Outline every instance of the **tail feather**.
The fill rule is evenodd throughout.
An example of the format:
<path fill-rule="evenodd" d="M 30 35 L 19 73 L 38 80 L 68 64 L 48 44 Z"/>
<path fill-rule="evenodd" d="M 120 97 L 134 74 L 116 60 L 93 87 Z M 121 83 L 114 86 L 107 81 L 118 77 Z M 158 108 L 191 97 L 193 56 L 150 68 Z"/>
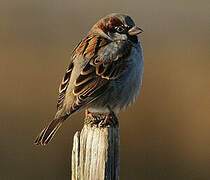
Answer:
<path fill-rule="evenodd" d="M 52 139 L 59 128 L 62 124 L 64 120 L 63 118 L 61 119 L 56 119 L 52 120 L 48 126 L 41 131 L 41 132 L 36 139 L 34 143 L 37 145 L 45 145 L 49 143 L 51 139 Z"/>

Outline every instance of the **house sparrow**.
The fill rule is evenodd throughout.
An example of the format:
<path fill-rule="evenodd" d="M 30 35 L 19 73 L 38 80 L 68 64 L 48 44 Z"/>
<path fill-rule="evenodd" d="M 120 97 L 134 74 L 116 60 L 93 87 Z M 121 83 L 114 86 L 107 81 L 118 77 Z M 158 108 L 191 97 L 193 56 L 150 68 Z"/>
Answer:
<path fill-rule="evenodd" d="M 137 37 L 143 30 L 135 25 L 134 21 L 128 15 L 113 13 L 103 18 L 96 23 L 87 34 L 75 48 L 73 51 L 71 61 L 68 67 L 59 89 L 59 93 L 57 105 L 57 112 L 54 118 L 50 123 L 40 134 L 35 140 L 35 144 L 46 145 L 52 138 L 58 129 L 67 118 L 73 114 L 78 112 L 86 108 L 88 113 L 106 113 L 108 118 L 110 114 L 118 114 L 121 109 L 125 108 L 134 102 L 141 87 L 143 70 L 143 62 L 142 49 L 139 41 Z"/>

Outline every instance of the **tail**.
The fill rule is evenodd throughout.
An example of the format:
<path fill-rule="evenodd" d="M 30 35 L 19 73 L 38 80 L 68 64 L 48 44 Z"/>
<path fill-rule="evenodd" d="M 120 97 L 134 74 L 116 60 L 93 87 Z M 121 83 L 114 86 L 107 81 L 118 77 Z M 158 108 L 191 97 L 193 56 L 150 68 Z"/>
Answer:
<path fill-rule="evenodd" d="M 34 143 L 37 145 L 45 145 L 49 143 L 54 136 L 57 131 L 62 124 L 63 122 L 67 117 L 63 117 L 61 118 L 55 119 L 51 121 L 49 125 L 41 131 L 41 132 L 35 140 Z"/>

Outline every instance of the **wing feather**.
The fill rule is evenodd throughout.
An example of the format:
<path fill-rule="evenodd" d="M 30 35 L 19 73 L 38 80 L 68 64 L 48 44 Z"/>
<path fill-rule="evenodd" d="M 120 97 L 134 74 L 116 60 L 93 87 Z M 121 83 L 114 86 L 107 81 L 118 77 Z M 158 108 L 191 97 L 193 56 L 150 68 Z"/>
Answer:
<path fill-rule="evenodd" d="M 126 42 L 113 42 L 100 36 L 95 34 L 91 34 L 82 40 L 76 48 L 74 49 L 72 57 L 73 60 L 67 70 L 60 87 L 58 102 L 57 107 L 62 108 L 69 81 L 71 77 L 71 73 L 77 60 L 77 56 L 83 56 L 85 65 L 79 75 L 76 79 L 74 85 L 73 93 L 75 97 L 73 103 L 69 112 L 70 114 L 77 111 L 88 104 L 97 99 L 107 91 L 112 85 L 114 79 L 118 78 L 120 74 L 124 71 L 127 66 L 129 62 L 124 59 L 129 55 L 131 48 Z"/>
<path fill-rule="evenodd" d="M 83 55 L 86 60 L 87 57 L 88 62 L 83 69 L 78 77 L 75 82 L 75 87 L 73 92 L 75 96 L 75 101 L 73 105 L 73 109 L 82 107 L 86 105 L 95 100 L 105 93 L 111 86 L 110 84 L 121 74 L 128 65 L 128 61 L 125 60 L 127 55 L 129 55 L 131 48 L 128 44 L 123 43 L 119 42 L 112 42 L 99 36 L 94 36 L 88 37 L 88 45 L 86 44 L 84 48 L 85 50 Z M 80 52 L 82 48 L 80 46 L 79 50 Z"/>
<path fill-rule="evenodd" d="M 73 63 L 72 61 L 67 69 L 62 81 L 59 88 L 59 92 L 57 104 L 57 109 L 61 109 L 62 107 L 66 92 L 69 82 L 73 68 Z"/>

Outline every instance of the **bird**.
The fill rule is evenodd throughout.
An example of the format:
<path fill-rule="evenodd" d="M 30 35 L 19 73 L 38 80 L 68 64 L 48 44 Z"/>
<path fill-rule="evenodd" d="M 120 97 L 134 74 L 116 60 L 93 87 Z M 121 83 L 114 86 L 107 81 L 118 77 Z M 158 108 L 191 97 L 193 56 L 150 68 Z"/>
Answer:
<path fill-rule="evenodd" d="M 86 109 L 86 115 L 93 113 L 103 113 L 107 115 L 107 121 L 110 115 L 118 115 L 121 109 L 125 109 L 130 105 L 134 103 L 142 85 L 143 67 L 143 54 L 141 44 L 137 36 L 144 31 L 141 28 L 137 26 L 129 15 L 118 13 L 111 13 L 98 21 L 90 30 L 87 34 L 78 44 L 73 50 L 69 66 L 68 66 L 59 88 L 59 91 L 57 105 L 57 111 L 54 118 L 47 127 L 42 130 L 35 140 L 35 145 L 45 145 L 49 143 L 59 128 L 68 117 L 82 110 Z"/>

